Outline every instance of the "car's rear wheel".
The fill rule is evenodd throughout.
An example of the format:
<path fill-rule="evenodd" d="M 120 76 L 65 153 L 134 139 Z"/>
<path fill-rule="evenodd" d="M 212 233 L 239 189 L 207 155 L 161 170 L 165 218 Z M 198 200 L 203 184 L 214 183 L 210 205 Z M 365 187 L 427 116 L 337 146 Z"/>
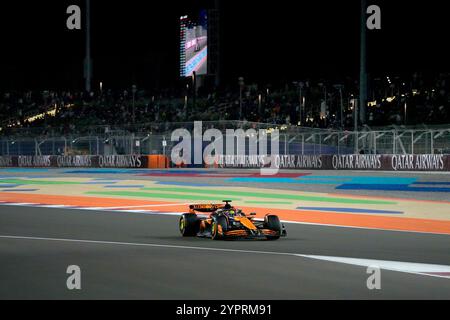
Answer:
<path fill-rule="evenodd" d="M 219 240 L 224 238 L 224 234 L 227 230 L 227 226 L 228 226 L 226 217 L 222 216 L 218 216 L 213 219 L 211 227 L 211 238 L 214 240 Z"/>
<path fill-rule="evenodd" d="M 278 234 L 275 236 L 267 236 L 268 241 L 269 240 L 275 240 L 279 239 L 282 231 L 282 226 L 279 217 L 275 215 L 267 215 L 264 220 L 264 226 L 265 228 L 275 232 Z"/>
<path fill-rule="evenodd" d="M 181 216 L 179 222 L 179 230 L 183 237 L 191 237 L 196 236 L 199 231 L 200 225 L 200 221 L 197 216 L 196 214 L 186 213 Z"/>

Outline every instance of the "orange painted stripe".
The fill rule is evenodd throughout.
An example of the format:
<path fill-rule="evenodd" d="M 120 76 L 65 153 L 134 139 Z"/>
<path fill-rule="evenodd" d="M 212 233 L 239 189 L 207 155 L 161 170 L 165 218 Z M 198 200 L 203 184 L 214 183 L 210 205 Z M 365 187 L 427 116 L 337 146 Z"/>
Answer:
<path fill-rule="evenodd" d="M 7 193 L 0 193 L 0 201 L 32 203 L 50 205 L 59 205 L 95 207 L 119 207 L 123 206 L 156 205 L 160 204 L 165 205 L 170 204 L 170 202 L 140 200 L 119 198 L 106 198 L 83 196 L 73 196 L 53 195 L 31 194 Z"/>
<path fill-rule="evenodd" d="M 276 214 L 283 220 L 289 221 L 322 224 L 328 224 L 342 226 L 349 226 L 367 228 L 435 233 L 450 234 L 450 221 L 410 218 L 367 215 L 309 211 L 281 209 L 246 207 L 239 207 L 246 213 L 255 212 L 257 218 L 262 218 L 268 213 Z M 132 210 L 156 210 L 176 212 L 187 212 L 187 205 L 171 205 L 167 202 L 117 198 L 109 198 L 73 196 L 51 195 L 7 193 L 0 193 L 0 200 L 11 202 L 22 202 L 51 205 L 63 205 L 87 207 L 114 207 L 133 206 Z M 140 205 L 159 205 L 157 204 L 165 205 L 160 207 L 137 207 Z"/>

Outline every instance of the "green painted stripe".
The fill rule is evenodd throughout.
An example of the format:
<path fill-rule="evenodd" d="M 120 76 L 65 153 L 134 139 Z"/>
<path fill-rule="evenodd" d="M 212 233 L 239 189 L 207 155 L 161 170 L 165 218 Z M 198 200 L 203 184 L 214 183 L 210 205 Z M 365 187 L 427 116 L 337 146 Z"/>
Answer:
<path fill-rule="evenodd" d="M 200 200 L 217 201 L 221 200 L 220 198 L 200 195 L 178 194 L 162 193 L 137 192 L 128 191 L 124 191 L 100 192 L 92 191 L 90 192 L 85 192 L 85 194 L 92 195 L 120 196 L 138 197 L 151 198 L 172 199 L 189 200 Z M 240 198 L 229 199 L 229 200 L 236 201 L 241 200 Z"/>
<path fill-rule="evenodd" d="M 15 184 L 28 185 L 77 185 L 81 184 L 80 182 L 66 181 L 49 181 L 35 180 L 15 179 L 4 179 L 0 180 L 1 183 Z"/>
<path fill-rule="evenodd" d="M 218 198 L 224 198 L 228 196 L 235 196 L 259 198 L 266 198 L 289 200 L 319 202 L 357 204 L 392 205 L 398 204 L 396 202 L 379 200 L 372 200 L 358 199 L 346 198 L 330 197 L 301 195 L 268 193 L 258 192 L 251 192 L 227 190 L 203 189 L 188 188 L 168 187 L 163 188 L 161 187 L 156 187 L 152 188 L 144 188 L 141 190 L 152 191 L 175 192 L 184 193 L 205 194 L 221 196 Z"/>
<path fill-rule="evenodd" d="M 244 203 L 253 204 L 293 204 L 293 202 L 274 201 L 244 201 Z"/>

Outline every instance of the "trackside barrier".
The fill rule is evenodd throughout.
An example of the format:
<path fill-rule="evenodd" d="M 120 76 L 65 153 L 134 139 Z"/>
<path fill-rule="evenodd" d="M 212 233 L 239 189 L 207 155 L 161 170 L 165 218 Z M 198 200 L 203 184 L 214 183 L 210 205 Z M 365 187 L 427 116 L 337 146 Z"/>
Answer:
<path fill-rule="evenodd" d="M 87 168 L 148 168 L 148 156 L 126 155 L 100 156 L 94 155 L 79 155 L 61 156 L 49 155 L 47 156 L 0 156 L 0 167 L 28 167 L 33 168 L 37 167 L 44 168 L 76 168 L 78 167 Z"/>
<path fill-rule="evenodd" d="M 40 167 L 44 168 L 48 167 L 61 168 L 67 167 L 72 168 L 82 167 L 87 168 L 145 168 L 160 169 L 169 168 L 170 163 L 169 158 L 163 155 L 151 155 L 147 156 L 127 155 L 100 156 L 94 155 L 80 155 L 60 156 L 53 155 L 49 156 L 0 156 L 0 167 Z"/>
<path fill-rule="evenodd" d="M 386 171 L 423 171 L 450 172 L 450 155 L 446 154 L 412 155 L 377 155 L 349 154 L 347 155 L 280 155 L 264 157 L 260 156 L 216 156 L 213 163 L 209 165 L 204 164 L 205 167 L 222 168 L 259 168 L 267 166 L 267 163 L 274 163 L 277 168 L 284 169 L 333 170 L 363 170 Z M 103 156 L 92 155 L 58 156 L 51 156 L 0 156 L 0 167 L 10 167 L 75 168 L 79 167 L 88 168 L 154 168 L 161 169 L 170 167 L 170 159 L 163 155 L 140 156 L 134 155 L 125 155 Z M 183 165 L 184 168 L 190 165 Z"/>
<path fill-rule="evenodd" d="M 170 161 L 168 157 L 163 155 L 149 155 L 148 158 L 148 166 L 146 167 L 153 169 L 162 169 L 169 168 L 170 166 Z"/>
<path fill-rule="evenodd" d="M 266 163 L 274 163 L 276 168 L 283 169 L 331 170 L 360 170 L 383 171 L 425 171 L 446 172 L 450 171 L 450 155 L 437 154 L 429 155 L 375 155 L 349 154 L 347 155 L 284 155 L 268 156 L 269 159 L 263 159 L 259 157 L 245 155 L 241 156 L 224 156 L 219 158 L 218 168 L 256 168 L 267 167 Z"/>

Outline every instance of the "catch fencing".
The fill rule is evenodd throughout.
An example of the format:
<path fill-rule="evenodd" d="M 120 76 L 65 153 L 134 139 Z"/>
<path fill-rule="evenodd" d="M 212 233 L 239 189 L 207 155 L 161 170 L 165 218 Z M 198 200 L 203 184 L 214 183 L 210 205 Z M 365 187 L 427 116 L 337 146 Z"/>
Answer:
<path fill-rule="evenodd" d="M 230 134 L 226 131 L 241 129 L 245 131 L 248 137 L 255 134 L 259 137 L 263 134 L 279 130 L 278 146 L 280 155 L 334 155 L 357 154 L 382 154 L 386 155 L 401 154 L 407 155 L 430 154 L 450 154 L 450 127 L 421 129 L 395 128 L 371 130 L 367 127 L 360 131 L 344 131 L 325 129 L 315 129 L 302 127 L 237 121 L 222 121 L 220 122 L 202 122 L 202 132 L 208 129 L 215 128 L 224 133 L 224 141 Z M 194 122 L 184 123 L 144 124 L 131 127 L 120 127 L 102 126 L 83 128 L 72 134 L 64 134 L 58 130 L 48 131 L 43 134 L 37 129 L 29 130 L 17 130 L 9 134 L 0 136 L 0 156 L 81 155 L 165 155 L 170 156 L 172 149 L 179 141 L 172 141 L 172 132 L 177 129 L 185 129 L 192 133 L 194 128 Z"/>

